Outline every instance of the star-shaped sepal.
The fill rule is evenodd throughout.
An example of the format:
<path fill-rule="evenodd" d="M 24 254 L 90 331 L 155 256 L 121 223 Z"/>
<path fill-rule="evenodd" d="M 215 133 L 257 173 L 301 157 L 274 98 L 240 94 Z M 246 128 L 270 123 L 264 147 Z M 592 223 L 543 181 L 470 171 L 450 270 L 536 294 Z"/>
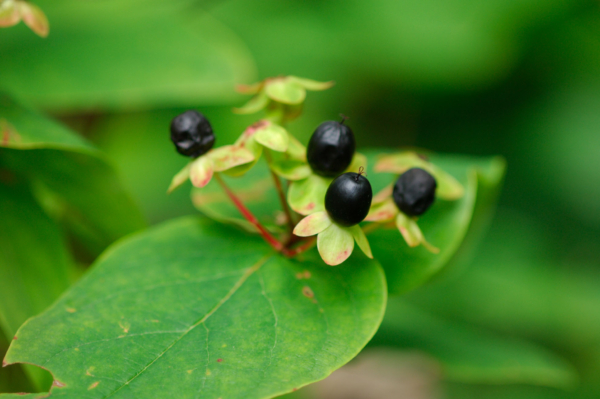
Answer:
<path fill-rule="evenodd" d="M 393 187 L 391 184 L 373 197 L 371 208 L 365 220 L 366 221 L 374 222 L 383 224 L 387 226 L 391 226 L 395 225 L 398 229 L 406 242 L 411 247 L 416 247 L 421 245 L 429 251 L 433 253 L 439 253 L 439 249 L 428 242 L 425 238 L 417 223 L 417 218 L 406 215 L 399 210 L 392 198 L 392 191 Z"/>
<path fill-rule="evenodd" d="M 228 145 L 211 150 L 187 164 L 181 171 L 174 176 L 168 190 L 169 193 L 181 185 L 189 178 L 194 186 L 201 188 L 207 185 L 211 180 L 215 172 L 224 172 L 233 168 L 253 162 L 255 159 L 254 155 L 247 149 L 243 147 L 234 145 Z"/>
<path fill-rule="evenodd" d="M 349 227 L 342 226 L 337 224 L 330 219 L 326 211 L 321 211 L 312 214 L 301 220 L 296 226 L 293 231 L 296 236 L 306 237 L 317 235 L 317 247 L 320 255 L 326 264 L 333 266 L 339 265 L 343 262 L 351 255 L 354 248 L 355 241 L 368 258 L 373 258 L 372 252 L 366 236 L 361 228 L 357 225 Z"/>
<path fill-rule="evenodd" d="M 287 107 L 285 114 L 288 121 L 300 115 L 301 111 L 301 107 L 306 97 L 306 90 L 317 91 L 325 90 L 333 86 L 334 82 L 320 82 L 313 80 L 291 76 L 281 76 L 283 77 L 268 78 L 260 82 L 250 85 L 242 85 L 238 86 L 238 91 L 244 94 L 250 94 L 255 96 L 243 106 L 233 110 L 239 114 L 251 114 L 264 109 L 277 109 L 282 105 Z"/>

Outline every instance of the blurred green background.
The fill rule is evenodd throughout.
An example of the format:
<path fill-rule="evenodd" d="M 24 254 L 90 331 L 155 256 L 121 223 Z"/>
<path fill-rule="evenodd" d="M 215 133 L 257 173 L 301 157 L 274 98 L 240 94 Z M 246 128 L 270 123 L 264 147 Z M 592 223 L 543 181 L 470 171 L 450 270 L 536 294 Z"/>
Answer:
<path fill-rule="evenodd" d="M 198 108 L 211 120 L 219 145 L 231 143 L 256 116 L 238 116 L 230 112 L 246 100 L 234 92 L 235 85 L 283 74 L 337 82 L 329 91 L 309 94 L 303 117 L 291 123 L 290 130 L 304 143 L 321 121 L 347 114 L 360 146 L 418 146 L 441 152 L 505 156 L 508 169 L 495 220 L 467 264 L 400 299 L 391 299 L 390 309 L 414 308 L 449 325 L 458 324 L 548 348 L 573 367 L 579 377 L 579 384 L 518 384 L 508 378 L 500 382 L 444 372 L 429 379 L 415 398 L 600 398 L 600 2 L 596 0 L 328 0 L 107 0 L 103 1 L 35 0 L 48 16 L 52 28 L 48 39 L 39 39 L 23 25 L 0 30 L 0 87 L 27 103 L 50 114 L 92 141 L 107 155 L 150 224 L 194 212 L 187 188 L 165 196 L 170 179 L 186 162 L 175 154 L 167 136 L 170 119 L 186 108 Z M 408 322 L 393 328 L 385 325 L 370 346 L 394 346 L 403 354 L 425 346 L 426 338 L 412 333 Z M 78 263 L 88 263 L 99 249 L 89 249 L 77 255 Z M 412 370 L 419 375 L 416 363 L 409 361 L 403 371 Z M 300 394 L 335 398 L 325 391 Z"/>

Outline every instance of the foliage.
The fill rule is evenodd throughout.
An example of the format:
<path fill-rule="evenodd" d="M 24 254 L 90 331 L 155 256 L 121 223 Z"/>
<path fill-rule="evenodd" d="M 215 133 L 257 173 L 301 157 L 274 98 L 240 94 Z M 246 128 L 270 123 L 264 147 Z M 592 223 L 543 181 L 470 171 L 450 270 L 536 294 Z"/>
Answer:
<path fill-rule="evenodd" d="M 357 355 L 365 345 L 385 348 L 391 358 L 415 348 L 435 360 L 448 397 L 595 397 L 594 371 L 599 369 L 595 338 L 596 274 L 586 269 L 594 266 L 596 227 L 592 158 L 596 73 L 597 11 L 583 0 L 570 3 L 496 0 L 477 6 L 461 0 L 431 4 L 406 1 L 349 2 L 343 8 L 324 2 L 225 2 L 112 0 L 94 4 L 69 0 L 35 1 L 51 23 L 48 38 L 38 38 L 23 24 L 0 30 L 0 140 L 0 320 L 2 353 L 10 344 L 5 363 L 27 362 L 48 368 L 52 376 L 36 367 L 14 364 L 0 370 L 0 392 L 46 392 L 54 380 L 50 397 L 164 396 L 273 397 L 322 379 Z M 325 209 L 320 201 L 331 180 L 313 174 L 306 161 L 304 144 L 317 123 L 341 111 L 348 114 L 360 148 L 349 171 L 364 167 L 377 197 L 371 215 L 359 228 L 327 230 L 331 244 L 315 248 L 315 239 L 290 234 L 302 217 L 315 218 Z M 219 146 L 186 166 L 166 142 L 168 121 L 183 109 L 198 106 L 211 119 Z M 389 196 L 389 184 L 410 166 L 424 167 L 441 183 L 436 202 L 418 221 L 400 214 Z M 507 164 L 496 153 L 506 154 L 510 166 L 503 203 L 526 211 L 549 237 L 541 238 L 523 225 L 524 215 L 512 219 L 504 212 L 479 252 L 474 251 L 489 227 Z M 24 0 L 0 0 L 0 26 L 18 23 L 12 4 L 39 9 Z M 237 88 L 253 97 L 244 104 L 231 88 L 254 79 L 257 64 L 261 74 L 293 73 Z M 335 268 L 323 263 L 356 244 L 362 248 Z M 35 23 L 26 12 L 18 17 L 43 36 L 48 33 L 40 16 Z M 145 219 L 155 223 L 197 211 L 204 216 L 173 219 L 144 231 Z M 336 78 L 335 89 L 312 95 L 310 91 L 330 88 L 333 82 L 318 82 L 297 77 Z M 94 145 L 52 118 L 56 116 L 94 141 Z M 482 156 L 449 155 L 407 145 Z M 294 397 L 322 397 L 307 387 Z M 169 190 L 168 179 L 183 167 Z M 325 225 L 307 223 L 314 233 Z M 186 180 L 194 184 L 190 201 Z"/>

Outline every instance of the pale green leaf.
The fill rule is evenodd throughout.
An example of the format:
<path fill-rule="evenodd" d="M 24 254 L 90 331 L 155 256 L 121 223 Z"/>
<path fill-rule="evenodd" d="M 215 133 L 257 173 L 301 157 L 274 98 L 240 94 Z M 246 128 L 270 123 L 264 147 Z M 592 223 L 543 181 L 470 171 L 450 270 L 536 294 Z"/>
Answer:
<path fill-rule="evenodd" d="M 105 253 L 84 277 L 43 314 L 30 320 L 21 327 L 6 356 L 6 363 L 25 362 L 41 365 L 53 374 L 56 383 L 48 397 L 75 398 L 184 398 L 211 397 L 257 399 L 277 396 L 323 378 L 355 356 L 375 333 L 383 315 L 386 297 L 384 276 L 377 263 L 369 260 L 349 261 L 347 265 L 336 268 L 325 267 L 312 250 L 302 262 L 277 255 L 259 238 L 204 220 L 188 218 L 171 222 L 118 243 Z"/>
<path fill-rule="evenodd" d="M 190 167 L 191 163 L 188 163 L 183 169 L 174 176 L 167 191 L 167 193 L 171 193 L 172 192 L 186 182 L 190 177 Z"/>
<path fill-rule="evenodd" d="M 211 180 L 215 171 L 214 168 L 214 164 L 211 158 L 207 156 L 201 156 L 190 164 L 190 179 L 192 183 L 195 187 L 201 188 L 207 185 Z"/>

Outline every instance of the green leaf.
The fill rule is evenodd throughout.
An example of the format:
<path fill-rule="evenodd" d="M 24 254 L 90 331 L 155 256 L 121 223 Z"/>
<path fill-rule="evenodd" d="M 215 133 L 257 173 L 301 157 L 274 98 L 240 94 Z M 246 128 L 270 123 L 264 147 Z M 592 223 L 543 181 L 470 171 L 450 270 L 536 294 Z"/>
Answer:
<path fill-rule="evenodd" d="M 25 175 L 35 183 L 36 194 L 43 202 L 47 211 L 57 218 L 62 220 L 88 248 L 91 252 L 99 252 L 112 242 L 124 235 L 144 227 L 145 223 L 138 208 L 120 183 L 118 177 L 101 152 L 86 141 L 60 125 L 18 104 L 7 96 L 0 94 L 0 115 L 9 127 L 11 135 L 3 135 L 9 138 L 0 144 L 0 158 L 7 167 Z"/>
<path fill-rule="evenodd" d="M 287 259 L 272 252 L 261 239 L 203 219 L 183 218 L 163 225 L 120 242 L 107 251 L 84 277 L 47 311 L 21 327 L 6 356 L 6 363 L 26 362 L 43 366 L 53 374 L 56 382 L 49 397 L 82 398 L 163 398 L 167 395 L 179 398 L 214 397 L 247 398 L 270 398 L 323 378 L 355 356 L 374 334 L 382 318 L 386 299 L 385 281 L 382 270 L 375 261 L 351 261 L 343 267 L 332 268 L 322 265 L 315 250 L 307 253 L 305 261 Z"/>
<path fill-rule="evenodd" d="M 39 2 L 52 23 L 52 32 L 44 42 L 22 29 L 9 29 L 0 31 L 0 74 L 3 86 L 46 109 L 59 110 L 85 110 L 101 108 L 146 108 L 154 106 L 188 106 L 192 104 L 229 102 L 237 98 L 233 90 L 235 83 L 254 79 L 255 67 L 247 49 L 231 31 L 197 7 L 192 0 L 149 1 L 135 0 L 131 1 L 113 0 L 97 2 L 85 2 L 70 0 Z"/>
<path fill-rule="evenodd" d="M 301 180 L 291 182 L 288 192 L 288 202 L 293 210 L 303 215 L 308 215 L 315 212 L 323 211 L 325 210 L 324 203 L 325 195 L 328 187 L 332 180 L 333 179 L 326 178 L 313 174 L 311 174 L 308 178 Z"/>
<path fill-rule="evenodd" d="M 22 365 L 14 365 L 9 367 L 0 368 L 0 393 L 33 392 L 34 388 L 24 371 Z M 0 357 L 3 358 L 8 348 L 8 342 L 1 333 L 0 335 Z"/>
<path fill-rule="evenodd" d="M 422 247 L 408 248 L 397 229 L 378 230 L 369 235 L 369 239 L 375 259 L 379 260 L 385 270 L 390 293 L 395 294 L 402 294 L 421 285 L 441 270 L 453 257 L 461 246 L 470 227 L 473 217 L 480 217 L 474 212 L 489 213 L 493 207 L 498 192 L 497 188 L 504 171 L 504 162 L 495 158 L 482 159 L 450 155 L 431 155 L 430 160 L 435 165 L 456 178 L 465 188 L 464 196 L 456 201 L 445 201 L 437 199 L 433 206 L 418 221 L 418 225 L 425 239 L 434 247 L 440 249 L 439 253 L 433 253 Z M 389 185 L 395 179 L 388 174 L 369 173 L 369 179 L 375 192 Z M 489 183 L 489 194 L 482 193 L 478 198 L 478 184 L 484 181 Z M 373 153 L 369 152 L 369 159 L 373 161 Z M 477 234 L 484 233 L 481 228 Z"/>
<path fill-rule="evenodd" d="M 42 312 L 74 281 L 77 271 L 66 249 L 66 243 L 59 228 L 42 210 L 26 187 L 20 184 L 0 181 L 0 329 L 6 339 L 12 340 L 18 328 L 29 318 Z M 38 388 L 47 387 L 47 374 L 36 368 L 27 368 L 28 373 Z"/>
<path fill-rule="evenodd" d="M 530 384 L 561 388 L 572 388 L 578 379 L 575 369 L 563 359 L 546 349 L 537 345 L 520 339 L 507 337 L 472 327 L 467 324 L 443 320 L 427 313 L 401 300 L 395 299 L 389 302 L 385 317 L 381 327 L 371 344 L 378 346 L 395 346 L 405 350 L 419 350 L 436 358 L 441 364 L 444 377 L 452 381 L 467 383 L 490 384 Z"/>

